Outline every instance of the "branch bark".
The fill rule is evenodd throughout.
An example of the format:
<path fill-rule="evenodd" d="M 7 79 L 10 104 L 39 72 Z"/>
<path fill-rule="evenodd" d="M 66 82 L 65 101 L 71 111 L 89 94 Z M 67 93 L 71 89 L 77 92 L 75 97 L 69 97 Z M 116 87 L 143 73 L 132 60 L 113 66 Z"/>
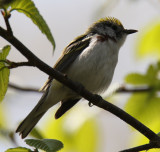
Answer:
<path fill-rule="evenodd" d="M 8 34 L 13 35 L 13 34 L 9 21 L 9 17 L 10 19 L 11 14 L 9 14 L 9 12 L 2 10 L 1 12 L 3 16 L 6 26 L 8 33 Z"/>
<path fill-rule="evenodd" d="M 25 87 L 19 86 L 15 84 L 11 83 L 9 83 L 9 87 L 13 89 L 15 89 L 20 91 L 31 92 L 42 93 L 42 91 L 39 91 L 39 89 L 31 87 Z"/>
<path fill-rule="evenodd" d="M 121 152 L 137 152 L 141 151 L 148 150 L 155 148 L 155 144 L 154 143 L 151 143 L 147 144 L 139 146 L 132 148 L 120 151 Z M 158 148 L 157 146 L 156 148 Z M 159 146 L 159 148 L 160 148 L 160 147 Z"/>
<path fill-rule="evenodd" d="M 8 68 L 11 69 L 16 68 L 22 66 L 33 66 L 32 63 L 28 62 L 12 62 L 8 60 L 7 61 L 9 64 Z"/>
<path fill-rule="evenodd" d="M 121 87 L 116 90 L 116 93 L 136 93 L 147 92 L 152 90 L 153 89 L 149 87 L 143 88 L 144 87 L 134 88 L 128 88 L 124 86 Z"/>
<path fill-rule="evenodd" d="M 78 83 L 74 82 L 67 77 L 61 73 L 55 70 L 42 61 L 37 57 L 24 45 L 13 35 L 11 35 L 5 30 L 1 27 L 0 28 L 0 36 L 2 37 L 12 44 L 21 54 L 25 56 L 32 65 L 36 67 L 40 70 L 49 75 L 53 77 L 57 80 L 65 85 L 69 88 L 71 89 L 93 104 L 105 110 L 110 112 L 118 117 L 133 127 L 149 139 L 153 143 L 155 143 L 155 147 L 159 147 L 160 139 L 158 135 L 154 133 L 154 132 L 130 115 L 121 109 L 110 103 L 102 99 L 102 97 L 98 95 L 94 94 L 91 93 Z"/>
<path fill-rule="evenodd" d="M 136 93 L 147 92 L 152 90 L 152 88 L 147 87 L 149 88 L 128 88 L 127 86 L 123 86 L 119 88 L 114 92 L 117 93 Z M 19 90 L 19 91 L 34 92 L 41 93 L 43 92 L 38 90 L 40 89 L 36 88 L 30 87 L 21 86 L 11 83 L 9 83 L 9 87 L 13 89 Z M 26 66 L 28 66 L 27 64 Z M 29 66 L 31 66 L 30 64 Z"/>

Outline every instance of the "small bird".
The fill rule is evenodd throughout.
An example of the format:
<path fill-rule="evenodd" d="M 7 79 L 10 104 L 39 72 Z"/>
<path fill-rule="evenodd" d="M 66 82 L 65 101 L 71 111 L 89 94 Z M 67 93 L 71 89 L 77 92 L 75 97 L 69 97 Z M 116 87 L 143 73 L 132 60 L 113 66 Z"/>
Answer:
<path fill-rule="evenodd" d="M 125 29 L 122 24 L 119 20 L 113 17 L 108 17 L 101 19 L 90 26 L 88 30 L 82 35 L 74 39 L 64 50 L 61 56 L 54 66 L 54 69 L 61 72 L 65 74 L 72 80 L 80 83 L 88 90 L 93 93 L 99 94 L 106 90 L 110 84 L 112 80 L 114 72 L 118 59 L 118 55 L 120 47 L 122 46 L 125 40 L 127 35 L 137 32 L 137 30 L 129 29 Z M 16 131 L 20 134 L 22 138 L 26 137 L 38 122 L 41 118 L 48 110 L 50 108 L 59 102 L 61 102 L 61 105 L 57 111 L 55 115 L 56 119 L 60 118 L 63 114 L 75 105 L 82 97 L 53 78 L 49 76 L 49 78 L 41 90 L 45 91 L 37 105 L 35 107 L 23 121 L 19 126 Z"/>

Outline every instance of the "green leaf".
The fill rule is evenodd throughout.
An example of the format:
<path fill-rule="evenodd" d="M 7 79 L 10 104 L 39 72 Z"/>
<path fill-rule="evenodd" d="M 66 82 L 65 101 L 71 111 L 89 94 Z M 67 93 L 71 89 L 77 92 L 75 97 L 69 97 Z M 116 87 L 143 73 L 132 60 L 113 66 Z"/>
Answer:
<path fill-rule="evenodd" d="M 149 78 L 153 80 L 155 77 L 156 79 L 156 77 L 158 70 L 156 65 L 151 65 L 153 64 L 149 65 L 148 69 L 147 70 L 146 74 Z"/>
<path fill-rule="evenodd" d="M 10 13 L 11 12 L 15 10 L 17 10 L 19 12 L 23 13 L 32 20 L 34 24 L 38 26 L 38 27 L 41 31 L 42 33 L 46 35 L 46 36 L 53 46 L 53 49 L 55 49 L 55 42 L 51 32 L 50 31 L 49 27 L 48 26 L 43 18 L 40 14 L 33 1 L 31 0 L 14 0 L 13 2 L 12 0 L 10 4 L 5 7 L 8 7 L 6 8 L 11 7 Z"/>
<path fill-rule="evenodd" d="M 4 129 L 5 127 L 6 129 L 6 119 L 5 108 L 3 104 L 0 104 L 0 136 L 1 136 Z M 5 133 L 5 135 L 6 135 L 6 134 Z"/>
<path fill-rule="evenodd" d="M 78 139 L 76 140 L 75 141 L 75 145 L 80 152 L 96 152 L 96 150 L 95 150 L 97 147 L 97 142 L 99 141 L 98 138 L 98 132 L 96 135 L 97 128 L 98 130 L 96 123 L 95 125 L 95 121 L 93 117 L 92 119 L 87 120 L 79 129 L 76 135 L 75 134 L 75 139 Z M 83 138 L 84 136 L 85 138 L 85 139 Z"/>
<path fill-rule="evenodd" d="M 160 72 L 160 61 L 157 62 L 157 67 Z"/>
<path fill-rule="evenodd" d="M 19 147 L 15 148 L 12 148 L 5 151 L 6 152 L 32 152 L 30 149 Z"/>
<path fill-rule="evenodd" d="M 160 85 L 160 79 L 159 75 L 160 69 L 160 63 L 158 62 L 155 64 L 153 64 L 149 65 L 147 70 L 145 74 L 135 73 L 128 74 L 125 78 L 125 82 L 129 84 L 136 85 L 146 85 L 151 87 L 155 89 L 159 89 L 160 88 L 159 83 Z"/>
<path fill-rule="evenodd" d="M 12 1 L 13 0 L 0 0 L 0 8 L 4 8 L 4 6 Z"/>
<path fill-rule="evenodd" d="M 140 120 L 142 113 L 143 115 L 143 110 L 146 109 L 147 103 L 147 99 L 148 97 L 146 93 L 139 93 L 141 94 L 137 93 L 134 93 L 128 100 L 125 106 L 125 110 L 130 114 L 136 118 L 139 118 Z"/>
<path fill-rule="evenodd" d="M 53 117 L 49 117 L 49 119 L 45 121 L 42 131 L 44 136 L 47 138 L 52 138 L 57 139 L 62 141 L 65 146 L 61 151 L 64 152 L 96 152 L 97 148 L 99 148 L 99 146 L 98 141 L 100 137 L 99 134 L 98 122 L 95 117 L 95 114 L 92 113 L 93 111 L 88 116 L 88 110 L 90 110 L 89 108 L 83 105 L 78 105 L 72 109 L 67 112 L 63 117 L 57 120 L 56 121 Z"/>
<path fill-rule="evenodd" d="M 63 149 L 63 143 L 61 141 L 53 139 L 27 139 L 25 140 L 26 144 L 27 144 L 36 148 L 39 149 L 45 150 L 47 152 L 54 152 L 59 151 L 62 147 Z"/>
<path fill-rule="evenodd" d="M 160 59 L 160 45 L 159 41 L 160 37 L 160 22 L 157 22 L 156 20 L 156 24 L 153 20 L 152 22 L 153 23 L 146 26 L 148 27 L 144 28 L 144 30 L 140 33 L 142 33 L 137 42 L 137 53 L 138 57 L 142 57 L 141 58 L 148 56 L 151 57 L 153 56 L 157 58 L 158 59 Z"/>
<path fill-rule="evenodd" d="M 154 64 L 149 65 L 148 70 L 147 68 L 146 77 L 149 79 L 147 80 L 151 83 L 149 85 L 153 87 L 151 88 L 156 88 L 154 89 L 159 88 L 159 70 L 158 63 L 156 64 L 152 65 Z"/>
<path fill-rule="evenodd" d="M 143 75 L 138 73 L 130 73 L 132 74 L 128 74 L 125 78 L 125 82 L 133 85 L 147 85 L 149 83 L 149 79 L 145 76 L 147 75 Z"/>
<path fill-rule="evenodd" d="M 147 138 L 143 135 L 138 132 L 134 132 L 134 137 L 133 135 L 131 140 L 132 142 L 130 146 L 132 147 L 136 147 L 138 145 L 142 145 L 148 143 L 148 138 Z M 160 128 L 160 122 L 158 116 L 157 119 L 153 121 L 150 121 L 150 125 L 149 128 L 156 133 L 159 132 Z M 152 149 L 144 151 L 145 152 L 160 152 L 160 149 L 156 148 L 158 149 Z"/>
<path fill-rule="evenodd" d="M 8 85 L 9 79 L 10 70 L 7 68 L 2 68 L 5 67 L 5 63 L 4 62 L 0 62 L 0 70 L 1 68 L 0 73 L 0 101 L 2 101 L 6 93 Z M 5 46 L 4 48 L 0 50 L 0 60 L 6 60 L 6 58 L 10 50 L 10 46 Z"/>
<path fill-rule="evenodd" d="M 147 92 L 145 93 L 134 93 L 129 99 L 125 107 L 125 110 L 130 114 L 143 123 L 149 127 L 152 126 L 152 121 L 153 123 L 155 119 L 156 121 L 158 117 L 159 119 L 160 112 L 159 107 L 160 109 L 160 98 L 155 96 L 157 95 L 156 94 L 152 92 Z"/>
<path fill-rule="evenodd" d="M 36 128 L 35 128 L 31 131 L 30 135 L 34 137 L 34 138 L 43 139 L 44 138 L 40 131 Z"/>

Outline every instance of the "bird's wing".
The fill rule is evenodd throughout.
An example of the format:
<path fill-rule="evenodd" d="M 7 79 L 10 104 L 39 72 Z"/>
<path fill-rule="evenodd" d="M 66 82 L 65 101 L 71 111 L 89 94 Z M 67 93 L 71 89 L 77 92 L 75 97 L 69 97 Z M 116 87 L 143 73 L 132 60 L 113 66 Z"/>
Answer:
<path fill-rule="evenodd" d="M 64 50 L 61 57 L 59 59 L 56 63 L 54 67 L 53 67 L 54 69 L 63 73 L 65 73 L 65 72 L 67 69 L 74 61 L 85 48 L 88 47 L 91 39 L 92 38 L 85 35 L 83 35 L 77 38 L 68 45 Z M 49 76 L 48 80 L 46 82 L 42 88 L 40 90 L 44 91 L 45 90 L 49 87 L 53 79 L 53 78 Z"/>
<path fill-rule="evenodd" d="M 75 99 L 71 99 L 66 101 L 62 101 L 61 104 L 61 105 L 58 109 L 55 114 L 55 118 L 58 119 L 59 118 L 70 109 L 81 99 L 79 98 Z"/>

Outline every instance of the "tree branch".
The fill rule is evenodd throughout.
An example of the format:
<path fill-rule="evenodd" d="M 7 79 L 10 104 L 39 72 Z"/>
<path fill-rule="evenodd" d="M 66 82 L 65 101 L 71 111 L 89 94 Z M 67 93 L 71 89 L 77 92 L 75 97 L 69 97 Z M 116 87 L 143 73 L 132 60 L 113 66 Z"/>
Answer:
<path fill-rule="evenodd" d="M 9 87 L 13 89 L 19 90 L 20 91 L 31 92 L 42 93 L 42 91 L 38 91 L 40 90 L 36 88 L 26 87 L 22 87 L 12 83 L 9 83 Z"/>
<path fill-rule="evenodd" d="M 102 99 L 101 96 L 96 95 L 91 93 L 78 83 L 76 83 L 71 80 L 67 77 L 62 74 L 49 66 L 38 58 L 25 46 L 15 37 L 14 36 L 10 36 L 7 31 L 0 27 L 0 36 L 1 36 L 9 42 L 22 54 L 27 58 L 30 63 L 31 63 L 40 70 L 53 77 L 60 82 L 67 86 L 67 87 L 71 89 L 81 96 L 86 99 L 93 104 L 101 108 L 110 112 L 118 117 L 133 127 L 145 136 L 151 141 L 154 143 L 155 141 L 155 147 L 158 146 L 159 146 L 160 140 L 159 136 L 147 127 L 137 120 L 121 109 L 110 103 Z"/>
<path fill-rule="evenodd" d="M 14 62 L 7 60 L 8 64 L 9 64 L 8 68 L 11 69 L 16 68 L 22 66 L 33 66 L 31 62 Z"/>
<path fill-rule="evenodd" d="M 127 86 L 123 86 L 119 88 L 114 92 L 117 93 L 136 93 L 147 92 L 152 90 L 152 88 L 147 87 L 149 88 L 128 88 Z M 32 87 L 27 87 L 21 86 L 11 83 L 9 83 L 9 87 L 13 89 L 19 90 L 19 91 L 34 92 L 42 93 L 43 92 L 38 90 L 40 89 Z"/>
<path fill-rule="evenodd" d="M 4 11 L 6 12 L 2 11 L 1 12 L 2 14 L 7 28 L 8 33 L 11 35 L 13 35 L 13 34 L 9 21 L 9 17 L 10 19 L 11 14 L 7 14 L 10 12 Z"/>
<path fill-rule="evenodd" d="M 142 88 L 144 87 L 134 88 L 129 88 L 125 86 L 123 86 L 119 88 L 116 90 L 116 93 L 136 93 L 147 92 L 152 90 L 152 88 L 150 87 Z"/>
<path fill-rule="evenodd" d="M 28 62 L 13 62 L 9 60 L 5 59 L 7 60 L 0 60 L 0 62 L 7 64 L 7 65 L 1 68 L 6 68 L 11 69 L 16 68 L 22 66 L 33 66 L 32 63 Z"/>
<path fill-rule="evenodd" d="M 157 148 L 160 148 L 160 147 L 154 145 L 156 144 L 153 143 L 148 143 L 150 144 L 146 144 L 132 148 L 120 151 L 121 152 L 137 152 L 141 151 L 148 150 L 152 149 L 156 147 Z"/>

